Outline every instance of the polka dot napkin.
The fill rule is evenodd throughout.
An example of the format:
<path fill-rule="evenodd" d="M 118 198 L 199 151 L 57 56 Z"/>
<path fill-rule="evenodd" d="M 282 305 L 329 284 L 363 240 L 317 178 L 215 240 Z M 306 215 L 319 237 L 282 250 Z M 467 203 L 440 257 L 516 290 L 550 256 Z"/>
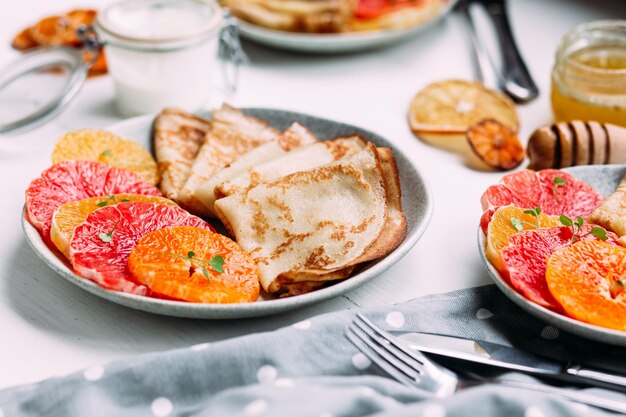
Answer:
<path fill-rule="evenodd" d="M 530 391 L 487 385 L 464 390 L 448 398 L 434 399 L 425 393 L 410 389 L 392 380 L 346 339 L 343 333 L 356 311 L 349 310 L 315 317 L 272 332 L 258 334 L 161 353 L 142 355 L 132 359 L 91 368 L 66 377 L 50 379 L 35 385 L 11 388 L 0 392 L 0 417 L 45 416 L 49 417 L 98 416 L 224 416 L 349 417 L 368 416 L 384 417 L 397 416 L 450 417 L 499 416 L 541 417 L 586 415 L 595 416 L 606 415 L 601 411 Z M 518 309 L 492 285 L 452 293 L 430 296 L 396 306 L 363 311 L 366 315 L 381 327 L 396 334 L 417 331 L 466 337 L 518 347 L 563 360 L 572 360 L 626 372 L 626 357 L 622 349 L 596 344 L 562 332 L 535 319 Z M 626 396 L 595 389 L 598 393 L 626 401 Z"/>

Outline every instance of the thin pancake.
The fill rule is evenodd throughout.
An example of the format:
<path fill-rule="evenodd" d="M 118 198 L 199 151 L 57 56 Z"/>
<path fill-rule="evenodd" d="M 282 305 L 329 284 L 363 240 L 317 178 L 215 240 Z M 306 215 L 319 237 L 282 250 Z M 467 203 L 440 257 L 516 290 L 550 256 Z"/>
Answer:
<path fill-rule="evenodd" d="M 618 236 L 622 237 L 626 235 L 626 175 L 620 183 L 615 191 L 599 206 L 594 210 L 587 219 L 587 222 L 596 224 L 616 233 Z"/>
<path fill-rule="evenodd" d="M 191 168 L 190 175 L 178 194 L 177 202 L 195 214 L 209 216 L 209 212 L 204 205 L 194 197 L 194 193 L 197 188 L 217 172 L 241 156 L 253 149 L 276 138 L 281 133 L 263 121 L 246 115 L 240 111 L 227 105 L 223 105 L 220 109 L 213 112 L 212 125 L 198 154 Z"/>
<path fill-rule="evenodd" d="M 274 181 L 256 186 L 243 192 L 219 200 L 214 204 L 219 217 L 232 232 L 240 246 L 252 256 L 258 265 L 261 284 L 265 290 L 274 293 L 281 290 L 281 283 L 276 279 L 281 273 L 301 269 L 334 271 L 353 264 L 380 235 L 387 218 L 385 179 L 375 146 L 369 143 L 365 149 L 349 158 L 306 171 L 300 171 Z"/>
<path fill-rule="evenodd" d="M 222 183 L 235 177 L 253 167 L 281 156 L 292 150 L 311 143 L 317 142 L 317 138 L 313 134 L 300 124 L 294 123 L 284 132 L 273 141 L 264 144 L 258 147 L 253 149 L 216 173 L 196 189 L 193 194 L 195 198 L 203 204 L 211 216 L 216 217 L 213 205 L 216 199 L 215 192 L 215 188 Z"/>
<path fill-rule="evenodd" d="M 190 168 L 197 155 L 211 124 L 208 120 L 177 109 L 164 109 L 155 119 L 153 130 L 153 144 L 158 168 L 161 178 L 160 189 L 169 199 L 176 200 L 178 196 L 178 192 L 188 178 Z"/>

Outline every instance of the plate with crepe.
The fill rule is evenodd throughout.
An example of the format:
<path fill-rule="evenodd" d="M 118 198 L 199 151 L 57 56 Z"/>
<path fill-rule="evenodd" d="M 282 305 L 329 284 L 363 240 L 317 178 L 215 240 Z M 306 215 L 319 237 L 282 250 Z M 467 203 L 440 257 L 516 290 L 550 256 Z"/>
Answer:
<path fill-rule="evenodd" d="M 222 0 L 222 5 L 228 8 L 239 21 L 242 36 L 257 43 L 279 49 L 308 53 L 321 53 L 325 54 L 346 53 L 367 50 L 387 46 L 412 37 L 416 35 L 447 14 L 455 4 L 457 0 L 410 0 L 394 2 L 362 0 L 358 2 L 347 0 L 324 0 L 317 2 L 305 0 L 281 0 L 270 3 L 264 3 L 257 0 Z"/>
<path fill-rule="evenodd" d="M 376 278 L 404 256 L 416 243 L 427 227 L 433 210 L 431 193 L 422 175 L 406 156 L 384 137 L 358 127 L 304 114 L 281 110 L 257 108 L 236 109 L 225 106 L 214 111 L 193 115 L 167 108 L 159 116 L 142 116 L 111 126 L 108 130 L 118 136 L 129 139 L 165 157 L 161 171 L 160 188 L 164 195 L 177 203 L 181 208 L 165 207 L 171 211 L 183 209 L 207 220 L 220 232 L 233 238 L 241 248 L 251 256 L 258 266 L 260 294 L 256 301 L 230 304 L 188 302 L 161 296 L 152 297 L 107 288 L 77 274 L 78 268 L 63 256 L 64 248 L 54 251 L 30 221 L 26 208 L 22 223 L 27 240 L 36 253 L 56 272 L 74 284 L 102 298 L 134 309 L 170 316 L 209 319 L 232 319 L 276 314 L 314 304 L 346 293 Z M 182 132 L 196 142 L 194 161 L 186 167 L 191 170 L 182 182 L 174 159 L 183 157 L 189 150 L 176 143 L 176 132 Z M 243 141 L 233 142 L 231 127 L 234 122 Z M 148 203 L 120 202 L 117 207 L 129 207 Z M 195 265 L 206 274 L 208 266 Z M 114 209 L 103 207 L 91 214 Z M 238 152 L 238 157 L 228 156 L 228 152 Z"/>

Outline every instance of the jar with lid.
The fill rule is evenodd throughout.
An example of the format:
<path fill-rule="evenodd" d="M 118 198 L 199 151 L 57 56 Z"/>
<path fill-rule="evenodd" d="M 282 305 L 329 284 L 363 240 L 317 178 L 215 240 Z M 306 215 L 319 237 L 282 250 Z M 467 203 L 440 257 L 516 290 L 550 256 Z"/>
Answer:
<path fill-rule="evenodd" d="M 109 70 L 115 85 L 117 107 L 122 114 L 127 116 L 160 111 L 163 107 L 174 106 L 193 111 L 208 103 L 212 88 L 212 74 L 217 64 L 219 33 L 222 20 L 222 11 L 213 0 L 126 0 L 109 5 L 99 13 L 95 26 L 98 37 L 104 44 Z"/>
<path fill-rule="evenodd" d="M 586 23 L 578 26 L 564 35 L 556 53 L 556 59 L 552 74 L 552 86 L 551 97 L 553 113 L 557 122 L 575 120 L 592 120 L 626 126 L 626 20 L 609 20 Z"/>

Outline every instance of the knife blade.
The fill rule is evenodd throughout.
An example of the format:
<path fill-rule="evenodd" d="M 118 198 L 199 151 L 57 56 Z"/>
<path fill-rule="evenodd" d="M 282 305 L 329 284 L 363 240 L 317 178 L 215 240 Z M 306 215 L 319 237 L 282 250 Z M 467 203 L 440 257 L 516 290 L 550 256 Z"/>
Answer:
<path fill-rule="evenodd" d="M 515 348 L 483 341 L 478 341 L 448 336 L 423 333 L 410 333 L 399 336 L 399 339 L 407 348 L 447 358 L 480 364 L 500 369 L 519 372 L 534 376 L 548 378 L 568 382 L 593 386 L 626 392 L 626 376 L 583 367 L 579 364 L 557 361 Z"/>

